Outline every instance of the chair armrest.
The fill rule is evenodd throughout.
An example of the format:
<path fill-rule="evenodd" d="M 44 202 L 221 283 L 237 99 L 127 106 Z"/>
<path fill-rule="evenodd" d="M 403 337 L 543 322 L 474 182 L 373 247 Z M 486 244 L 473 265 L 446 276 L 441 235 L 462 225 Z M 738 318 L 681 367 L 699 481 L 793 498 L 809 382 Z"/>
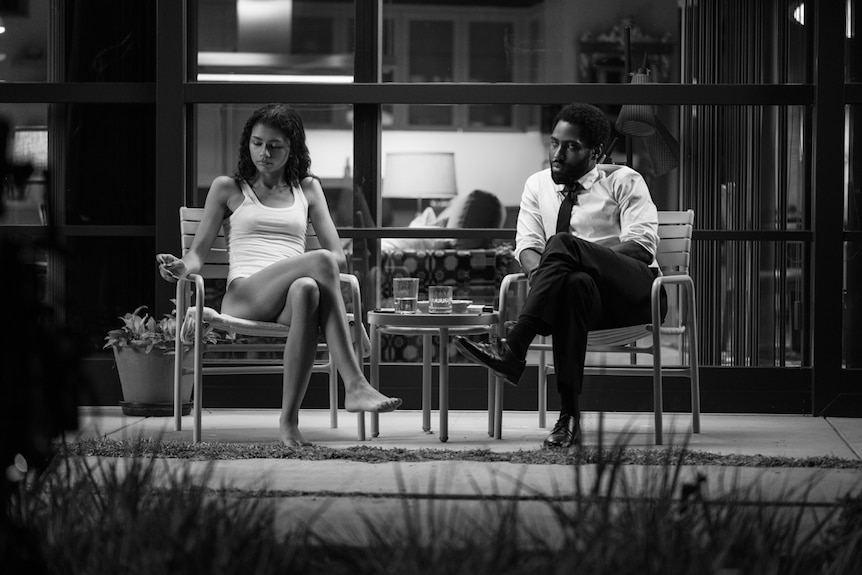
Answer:
<path fill-rule="evenodd" d="M 195 293 L 195 308 L 196 312 L 194 322 L 194 342 L 201 342 L 203 334 L 202 310 L 205 297 L 205 282 L 203 277 L 198 274 L 189 274 L 187 277 L 177 279 L 176 304 L 177 332 L 176 343 L 177 347 L 184 343 L 186 344 L 190 343 L 184 328 L 186 328 L 185 317 L 187 313 L 189 301 L 185 292 L 186 284 L 193 284 Z"/>
<path fill-rule="evenodd" d="M 354 314 L 361 317 L 361 297 L 360 286 L 358 278 L 354 275 L 346 273 L 340 273 L 339 276 L 340 282 L 345 284 L 349 287 L 351 294 L 352 302 L 354 306 Z"/>
<path fill-rule="evenodd" d="M 651 290 L 651 299 L 652 321 L 654 326 L 662 326 L 660 303 L 661 286 L 665 285 L 681 285 L 684 289 L 687 296 L 689 308 L 689 313 L 694 313 L 695 305 L 695 297 L 694 284 L 692 278 L 687 274 L 679 274 L 675 275 L 663 275 L 654 279 Z"/>
<path fill-rule="evenodd" d="M 353 308 L 353 323 L 352 327 L 353 331 L 352 337 L 354 344 L 356 353 L 358 358 L 366 357 L 370 357 L 370 340 L 363 324 L 364 318 L 362 312 L 362 301 L 359 280 L 355 275 L 340 272 L 339 276 L 340 282 L 348 285 L 351 293 Z"/>
<path fill-rule="evenodd" d="M 503 326 L 508 319 L 505 316 L 507 308 L 509 287 L 513 281 L 525 280 L 527 277 L 525 273 L 519 272 L 506 275 L 501 282 L 500 289 L 498 313 L 500 317 L 500 325 Z"/>

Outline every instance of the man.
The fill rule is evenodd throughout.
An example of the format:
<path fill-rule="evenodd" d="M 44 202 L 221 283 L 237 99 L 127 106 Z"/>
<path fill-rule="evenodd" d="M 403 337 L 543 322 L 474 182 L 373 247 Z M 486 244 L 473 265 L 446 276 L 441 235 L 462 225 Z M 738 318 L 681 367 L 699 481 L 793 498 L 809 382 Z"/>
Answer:
<path fill-rule="evenodd" d="M 659 272 L 655 259 L 658 237 L 657 211 L 642 175 L 625 166 L 598 164 L 610 134 L 610 125 L 603 112 L 592 105 L 575 103 L 564 107 L 555 118 L 549 145 L 549 168 L 532 175 L 525 183 L 518 216 L 515 254 L 529 279 L 530 291 L 517 323 L 511 328 L 507 338 L 495 338 L 487 342 L 475 342 L 463 337 L 456 338 L 456 347 L 468 358 L 484 365 L 515 386 L 524 372 L 527 349 L 536 335 L 552 335 L 557 384 L 561 400 L 560 418 L 543 444 L 547 447 L 569 447 L 580 440 L 580 412 L 578 399 L 582 386 L 588 331 L 650 322 L 650 295 L 652 282 Z M 666 314 L 666 300 L 662 292 L 662 315 Z"/>

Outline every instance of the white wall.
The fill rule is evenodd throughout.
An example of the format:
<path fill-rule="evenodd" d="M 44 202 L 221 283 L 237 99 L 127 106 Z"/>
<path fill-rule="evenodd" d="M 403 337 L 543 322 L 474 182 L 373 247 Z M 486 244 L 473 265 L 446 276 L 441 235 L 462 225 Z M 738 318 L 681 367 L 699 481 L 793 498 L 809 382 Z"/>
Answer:
<path fill-rule="evenodd" d="M 547 156 L 540 132 L 456 132 L 434 131 L 393 131 L 385 130 L 382 139 L 383 163 L 382 169 L 385 174 L 386 153 L 393 151 L 417 151 L 454 152 L 456 167 L 456 181 L 459 194 L 479 189 L 495 193 L 506 206 L 518 206 L 525 178 L 542 168 Z M 338 178 L 343 176 L 345 163 L 348 158 L 352 167 L 352 136 L 351 132 L 332 130 L 310 130 L 307 136 L 312 162 L 312 171 L 318 176 L 324 178 Z"/>

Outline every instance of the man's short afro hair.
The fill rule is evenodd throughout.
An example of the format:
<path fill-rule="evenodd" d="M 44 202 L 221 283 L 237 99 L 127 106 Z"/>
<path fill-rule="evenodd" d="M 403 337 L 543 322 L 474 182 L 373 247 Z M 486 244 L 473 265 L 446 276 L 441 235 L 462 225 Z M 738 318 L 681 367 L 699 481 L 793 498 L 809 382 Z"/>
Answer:
<path fill-rule="evenodd" d="M 600 109 L 590 104 L 580 103 L 573 103 L 567 105 L 558 112 L 553 121 L 552 129 L 561 121 L 581 126 L 582 136 L 586 145 L 594 148 L 600 145 L 606 145 L 610 137 L 611 129 L 609 120 Z"/>

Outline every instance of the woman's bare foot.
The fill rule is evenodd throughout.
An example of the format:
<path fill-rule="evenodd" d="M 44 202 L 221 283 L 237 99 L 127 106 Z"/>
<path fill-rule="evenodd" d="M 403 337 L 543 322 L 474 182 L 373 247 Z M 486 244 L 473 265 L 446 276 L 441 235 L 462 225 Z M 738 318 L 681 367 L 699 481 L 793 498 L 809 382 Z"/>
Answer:
<path fill-rule="evenodd" d="M 387 412 L 395 410 L 401 405 L 402 401 L 400 398 L 389 397 L 381 393 L 365 381 L 361 381 L 351 386 L 346 386 L 345 405 L 346 412 L 359 412 L 363 411 L 372 412 Z"/>
<path fill-rule="evenodd" d="M 288 447 L 293 447 L 308 446 L 312 444 L 306 441 L 296 425 L 291 425 L 282 423 L 280 426 L 280 430 L 279 434 L 281 443 Z"/>

